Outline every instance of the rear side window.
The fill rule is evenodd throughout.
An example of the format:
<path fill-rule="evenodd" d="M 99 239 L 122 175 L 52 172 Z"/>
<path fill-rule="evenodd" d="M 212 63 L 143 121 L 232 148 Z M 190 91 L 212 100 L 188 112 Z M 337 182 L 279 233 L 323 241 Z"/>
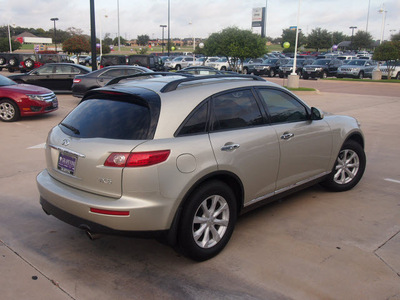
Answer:
<path fill-rule="evenodd" d="M 81 102 L 60 124 L 62 130 L 69 135 L 81 138 L 100 138 L 130 140 L 138 140 L 147 139 L 151 120 L 149 108 L 136 103 L 115 100 L 91 99 Z"/>

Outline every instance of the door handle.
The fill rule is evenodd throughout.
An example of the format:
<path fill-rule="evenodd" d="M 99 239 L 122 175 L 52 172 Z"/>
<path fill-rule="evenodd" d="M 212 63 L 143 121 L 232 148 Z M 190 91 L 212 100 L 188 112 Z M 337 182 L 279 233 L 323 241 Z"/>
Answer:
<path fill-rule="evenodd" d="M 294 136 L 294 134 L 292 133 L 285 132 L 281 137 L 281 139 L 286 140 L 288 140 Z"/>
<path fill-rule="evenodd" d="M 221 149 L 221 151 L 232 151 L 239 148 L 241 146 L 238 144 L 231 144 L 227 145 L 224 145 Z"/>

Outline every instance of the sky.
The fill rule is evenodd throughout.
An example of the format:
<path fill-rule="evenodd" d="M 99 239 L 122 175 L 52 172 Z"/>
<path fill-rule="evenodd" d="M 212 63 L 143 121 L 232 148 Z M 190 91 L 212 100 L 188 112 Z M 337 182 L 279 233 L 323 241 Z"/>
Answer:
<path fill-rule="evenodd" d="M 267 6 L 267 35 L 275 38 L 282 36 L 282 30 L 296 25 L 299 10 L 299 26 L 306 35 L 318 27 L 332 32 L 337 31 L 342 32 L 347 35 L 351 35 L 352 31 L 349 27 L 356 26 L 354 34 L 359 30 L 368 31 L 376 41 L 381 38 L 383 27 L 384 39 L 390 39 L 390 35 L 400 31 L 400 0 L 170 0 L 170 37 L 189 38 L 207 38 L 210 34 L 220 31 L 225 28 L 235 26 L 241 29 L 248 29 L 260 33 L 260 28 L 251 28 L 252 14 L 252 9 Z M 96 32 L 98 37 L 102 34 L 109 33 L 112 39 L 118 35 L 118 10 L 119 12 L 120 36 L 126 39 L 135 39 L 139 35 L 147 34 L 151 38 L 162 38 L 162 29 L 160 25 L 168 25 L 168 0 L 95 0 Z M 57 17 L 56 28 L 64 30 L 70 27 L 80 28 L 86 34 L 90 34 L 90 0 L 19 0 L 0 0 L 0 25 L 14 24 L 21 27 L 51 29 L 55 24 L 49 19 Z M 385 13 L 378 13 L 383 4 Z M 167 36 L 167 28 L 164 32 L 165 39 Z"/>

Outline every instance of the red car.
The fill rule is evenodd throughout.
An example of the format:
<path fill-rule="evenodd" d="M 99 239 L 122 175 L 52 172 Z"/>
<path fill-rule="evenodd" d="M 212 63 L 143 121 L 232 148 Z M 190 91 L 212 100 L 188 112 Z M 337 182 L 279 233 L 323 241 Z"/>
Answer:
<path fill-rule="evenodd" d="M 0 76 L 0 120 L 7 122 L 17 121 L 21 117 L 53 112 L 58 109 L 58 101 L 56 95 L 49 89 L 37 86 L 26 84 L 18 84 L 10 79 L 1 75 Z"/>

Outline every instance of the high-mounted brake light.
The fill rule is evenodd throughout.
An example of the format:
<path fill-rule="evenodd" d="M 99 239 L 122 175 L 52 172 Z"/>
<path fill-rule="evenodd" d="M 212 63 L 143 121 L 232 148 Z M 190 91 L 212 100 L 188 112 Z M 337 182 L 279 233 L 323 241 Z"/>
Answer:
<path fill-rule="evenodd" d="M 169 156 L 171 150 L 162 150 L 160 151 L 139 152 L 127 153 L 114 153 L 110 154 L 104 164 L 104 166 L 113 167 L 142 167 L 154 165 L 165 161 Z"/>

